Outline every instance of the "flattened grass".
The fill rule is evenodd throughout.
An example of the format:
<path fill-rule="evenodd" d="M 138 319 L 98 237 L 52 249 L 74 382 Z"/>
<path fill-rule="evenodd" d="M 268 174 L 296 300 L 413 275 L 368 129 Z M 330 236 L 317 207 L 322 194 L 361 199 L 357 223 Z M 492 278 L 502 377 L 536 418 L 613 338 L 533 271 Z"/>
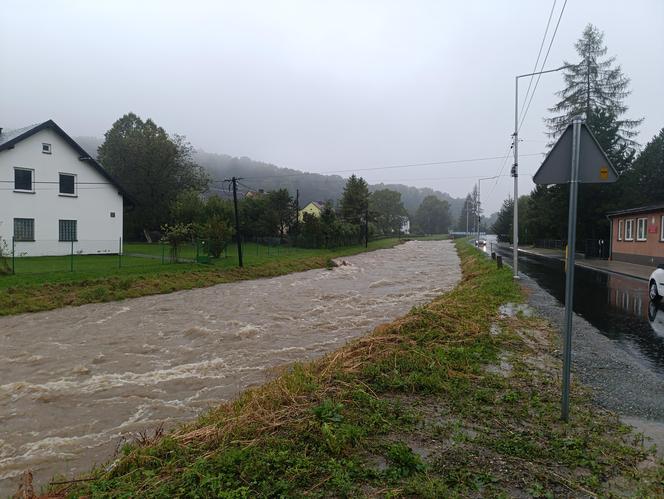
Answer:
<path fill-rule="evenodd" d="M 559 420 L 558 360 L 553 354 L 556 333 L 539 318 L 500 316 L 500 304 L 521 301 L 522 294 L 506 268 L 499 270 L 466 243 L 457 244 L 463 267 L 463 281 L 451 292 L 319 360 L 291 366 L 271 382 L 243 393 L 237 400 L 222 405 L 164 437 L 143 439 L 124 447 L 112 467 L 93 471 L 87 481 L 55 486 L 50 491 L 63 496 L 130 497 L 407 496 L 427 497 L 506 496 L 516 495 L 590 497 L 616 494 L 662 496 L 663 466 L 653 461 L 639 439 L 613 415 L 594 406 L 582 387 L 574 386 L 572 422 L 565 424 Z"/>

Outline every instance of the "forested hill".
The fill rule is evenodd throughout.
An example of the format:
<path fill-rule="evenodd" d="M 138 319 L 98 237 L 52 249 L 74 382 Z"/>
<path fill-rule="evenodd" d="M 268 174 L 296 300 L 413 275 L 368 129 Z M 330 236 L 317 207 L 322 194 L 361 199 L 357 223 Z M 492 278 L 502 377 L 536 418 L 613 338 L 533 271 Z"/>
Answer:
<path fill-rule="evenodd" d="M 325 175 L 278 167 L 272 164 L 255 161 L 247 157 L 237 158 L 226 155 L 201 152 L 197 152 L 196 161 L 208 171 L 213 179 L 223 179 L 232 176 L 244 177 L 243 184 L 254 189 L 275 190 L 281 188 L 286 188 L 293 194 L 299 189 L 301 206 L 311 201 L 337 201 L 341 196 L 346 179 L 338 175 Z M 452 198 L 449 194 L 433 190 L 429 188 L 419 188 L 398 184 L 381 184 L 370 185 L 370 191 L 388 188 L 401 193 L 404 205 L 409 212 L 414 213 L 424 198 L 428 195 L 434 195 L 449 202 L 452 218 L 456 221 L 465 199 Z"/>
<path fill-rule="evenodd" d="M 207 170 L 212 180 L 221 180 L 233 176 L 244 177 L 243 184 L 253 189 L 263 189 L 268 191 L 286 187 L 292 195 L 299 188 L 301 207 L 311 201 L 324 201 L 331 200 L 335 202 L 340 199 L 346 179 L 338 175 L 326 175 L 303 172 L 253 160 L 246 157 L 237 158 L 227 155 L 198 151 L 195 155 L 195 161 Z M 449 202 L 452 220 L 457 220 L 464 202 L 464 198 L 453 198 L 448 194 L 428 188 L 419 188 L 398 184 L 381 184 L 370 185 L 370 191 L 387 188 L 401 193 L 404 205 L 410 213 L 414 213 L 424 198 L 429 195 L 434 195 Z M 78 137 L 74 139 L 89 153 L 95 156 L 102 139 L 95 137 Z M 212 192 L 223 187 L 221 183 L 213 182 L 211 186 Z"/>

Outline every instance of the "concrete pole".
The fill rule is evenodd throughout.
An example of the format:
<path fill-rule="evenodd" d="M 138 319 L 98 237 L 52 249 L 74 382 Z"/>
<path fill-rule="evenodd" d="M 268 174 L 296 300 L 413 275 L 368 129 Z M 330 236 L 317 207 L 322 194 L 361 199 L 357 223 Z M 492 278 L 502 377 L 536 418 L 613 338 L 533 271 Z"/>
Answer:
<path fill-rule="evenodd" d="M 518 145 L 519 141 L 518 136 L 518 87 L 519 75 L 515 79 L 515 115 L 513 140 L 514 162 L 512 173 L 514 180 L 514 196 L 513 219 L 513 272 L 515 280 L 519 278 L 518 273 Z"/>

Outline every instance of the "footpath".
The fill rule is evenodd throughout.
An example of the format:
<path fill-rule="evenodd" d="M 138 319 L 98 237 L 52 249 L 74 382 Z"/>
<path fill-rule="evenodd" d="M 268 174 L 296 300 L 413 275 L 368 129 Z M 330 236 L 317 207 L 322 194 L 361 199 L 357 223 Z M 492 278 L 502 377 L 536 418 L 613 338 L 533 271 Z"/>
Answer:
<path fill-rule="evenodd" d="M 597 259 L 586 259 L 582 253 L 576 253 L 576 266 L 578 267 L 591 269 L 606 273 L 620 275 L 644 281 L 648 281 L 649 277 L 653 271 L 654 267 L 618 261 Z M 564 252 L 559 249 L 551 249 L 528 246 L 519 248 L 519 253 L 527 255 L 564 261 L 565 257 Z M 512 251 L 512 247 L 507 245 L 498 245 L 499 248 Z"/>

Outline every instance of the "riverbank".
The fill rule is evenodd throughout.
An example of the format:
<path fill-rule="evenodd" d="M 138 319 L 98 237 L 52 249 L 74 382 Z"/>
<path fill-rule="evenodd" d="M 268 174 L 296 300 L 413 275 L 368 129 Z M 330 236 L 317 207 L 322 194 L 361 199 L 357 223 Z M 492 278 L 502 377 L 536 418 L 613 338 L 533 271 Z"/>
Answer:
<path fill-rule="evenodd" d="M 496 269 L 493 263 L 463 242 L 457 243 L 463 271 L 463 281 L 452 291 L 319 360 L 291 366 L 270 383 L 243 393 L 236 401 L 218 407 L 169 435 L 145 433 L 121 449 L 113 462 L 79 481 L 52 485 L 50 492 L 62 496 L 213 496 L 244 497 L 284 495 L 344 496 L 375 495 L 434 497 L 516 495 L 540 496 L 661 495 L 664 467 L 651 456 L 638 437 L 613 414 L 596 406 L 584 388 L 575 383 L 572 392 L 572 415 L 570 423 L 560 423 L 557 345 L 558 332 L 546 321 L 531 314 L 519 304 L 525 299 L 508 268 Z"/>
<path fill-rule="evenodd" d="M 392 247 L 405 241 L 395 238 L 388 238 L 369 242 L 368 249 L 361 245 L 334 249 L 304 250 L 304 254 L 297 252 L 272 259 L 260 259 L 255 262 L 249 261 L 243 269 L 191 264 L 178 264 L 147 269 L 127 269 L 123 275 L 98 276 L 79 273 L 26 274 L 11 276 L 0 276 L 0 316 L 42 311 L 91 303 L 99 303 L 212 286 L 216 284 L 271 277 L 329 266 L 332 259 Z"/>

